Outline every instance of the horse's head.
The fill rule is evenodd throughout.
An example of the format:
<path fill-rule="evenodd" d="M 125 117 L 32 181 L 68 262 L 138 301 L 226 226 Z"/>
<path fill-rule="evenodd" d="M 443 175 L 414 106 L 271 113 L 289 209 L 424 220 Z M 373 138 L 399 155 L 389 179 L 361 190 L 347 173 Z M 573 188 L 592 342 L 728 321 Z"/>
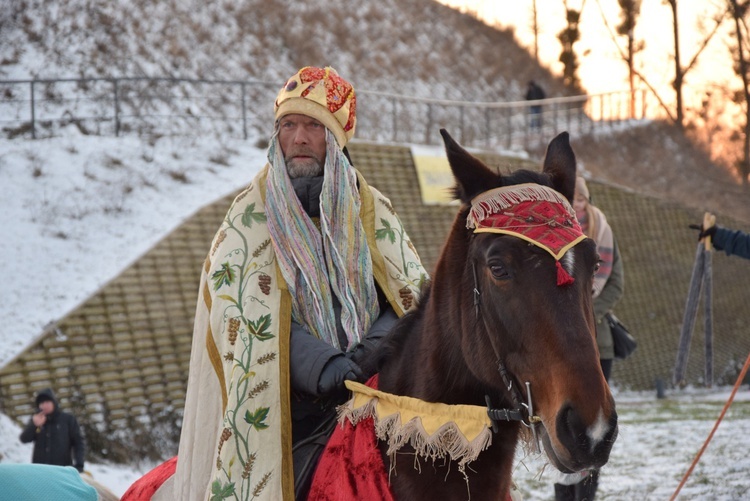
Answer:
<path fill-rule="evenodd" d="M 575 189 L 576 161 L 566 133 L 560 134 L 549 144 L 542 172 L 520 170 L 504 176 L 494 172 L 456 143 L 445 130 L 441 129 L 450 165 L 456 179 L 455 192 L 462 206 L 434 274 L 433 295 L 442 296 L 442 306 L 460 319 L 460 351 L 473 379 L 491 394 L 526 399 L 526 382 L 530 383 L 534 413 L 541 418 L 540 434 L 549 459 L 561 471 L 568 472 L 601 466 L 606 463 L 617 434 L 617 416 L 613 399 L 600 367 L 592 302 L 592 283 L 598 260 L 595 243 L 582 234 L 570 205 Z M 461 294 L 437 290 L 439 284 L 460 284 Z M 514 388 L 509 392 L 500 373 L 503 369 Z"/>

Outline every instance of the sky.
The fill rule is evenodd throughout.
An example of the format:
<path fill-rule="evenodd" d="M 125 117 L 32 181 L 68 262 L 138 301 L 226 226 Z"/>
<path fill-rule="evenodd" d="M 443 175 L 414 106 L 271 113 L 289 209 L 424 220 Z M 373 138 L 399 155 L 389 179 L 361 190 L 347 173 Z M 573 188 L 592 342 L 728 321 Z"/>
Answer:
<path fill-rule="evenodd" d="M 217 141 L 209 138 L 162 138 L 153 143 L 129 137 L 115 138 L 84 136 L 68 129 L 63 137 L 39 140 L 0 140 L 0 256 L 4 265 L 4 297 L 0 304 L 0 356 L 4 364 L 30 344 L 45 325 L 75 308 L 200 208 L 243 187 L 265 162 L 265 152 L 252 146 L 254 139 Z M 602 477 L 598 500 L 662 500 L 670 498 L 713 426 L 730 394 L 730 388 L 702 389 L 691 388 L 667 393 L 667 399 L 657 399 L 651 392 L 619 392 L 615 381 L 613 386 L 621 420 L 620 435 Z M 745 438 L 750 435 L 750 388 L 745 384 L 678 499 L 741 500 L 750 489 L 750 458 Z M 524 500 L 550 500 L 554 475 L 540 458 L 521 456 L 513 474 Z M 154 464 L 138 462 L 128 465 L 87 463 L 86 468 L 95 479 L 120 495 Z M 30 462 L 31 445 L 19 443 L 20 426 L 0 413 L 0 462 Z"/>
<path fill-rule="evenodd" d="M 584 5 L 580 23 L 581 39 L 575 46 L 580 65 L 578 74 L 585 88 L 592 94 L 628 89 L 627 67 L 620 57 L 618 50 L 602 20 L 602 11 L 613 31 L 619 22 L 619 8 L 617 0 L 566 0 L 570 8 L 579 9 Z M 447 5 L 476 12 L 488 24 L 514 28 L 518 40 L 533 53 L 532 4 L 536 1 L 540 33 L 538 46 L 540 61 L 557 74 L 562 74 L 562 64 L 558 60 L 561 48 L 557 35 L 565 25 L 565 12 L 563 0 L 437 0 Z M 667 2 L 660 0 L 643 0 L 635 32 L 635 39 L 645 41 L 645 50 L 636 56 L 639 67 L 666 102 L 674 102 L 674 91 L 670 88 L 674 77 L 674 43 L 672 11 Z M 726 85 L 731 81 L 736 87 L 740 82 L 733 72 L 725 40 L 731 25 L 725 21 L 721 28 L 722 37 L 714 37 L 698 60 L 696 67 L 688 72 L 685 90 L 685 101 L 698 106 L 705 91 Z M 714 27 L 709 18 L 718 10 L 716 6 L 726 3 L 718 0 L 678 1 L 678 15 L 680 35 L 680 54 L 682 66 L 687 66 L 695 54 L 702 37 L 702 31 Z M 625 48 L 625 37 L 619 37 L 620 46 Z"/>

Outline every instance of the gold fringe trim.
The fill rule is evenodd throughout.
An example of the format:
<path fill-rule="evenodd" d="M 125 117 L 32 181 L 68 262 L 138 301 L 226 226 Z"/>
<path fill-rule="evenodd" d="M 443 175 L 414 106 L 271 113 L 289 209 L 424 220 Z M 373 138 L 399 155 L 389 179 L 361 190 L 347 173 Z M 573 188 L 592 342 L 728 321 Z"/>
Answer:
<path fill-rule="evenodd" d="M 463 472 L 467 464 L 477 459 L 479 454 L 490 446 L 492 441 L 491 422 L 484 407 L 469 405 L 454 405 L 426 402 L 415 398 L 394 395 L 378 391 L 358 383 L 347 381 L 346 385 L 353 393 L 352 399 L 338 408 L 339 424 L 347 419 L 354 425 L 364 419 L 373 418 L 377 437 L 388 444 L 387 454 L 392 456 L 405 445 L 411 445 L 418 455 L 432 460 L 448 458 L 458 463 L 459 471 Z"/>

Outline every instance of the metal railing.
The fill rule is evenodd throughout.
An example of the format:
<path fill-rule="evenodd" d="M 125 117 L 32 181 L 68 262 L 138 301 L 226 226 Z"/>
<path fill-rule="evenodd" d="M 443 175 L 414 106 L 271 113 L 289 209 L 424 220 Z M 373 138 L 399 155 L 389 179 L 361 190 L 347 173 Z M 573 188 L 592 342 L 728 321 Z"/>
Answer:
<path fill-rule="evenodd" d="M 269 134 L 273 118 L 271 106 L 279 86 L 275 83 L 252 80 L 217 80 L 170 78 L 118 77 L 114 78 L 73 78 L 0 81 L 0 132 L 6 137 L 42 138 L 62 135 L 71 125 L 83 134 L 116 136 L 127 135 L 151 136 L 215 134 L 237 138 L 264 137 Z M 552 135 L 564 130 L 579 134 L 615 127 L 626 121 L 644 119 L 656 109 L 647 102 L 647 93 L 641 89 L 632 95 L 627 91 L 546 99 L 532 102 L 540 107 L 539 115 L 530 114 L 530 101 L 502 102 L 467 102 L 414 97 L 374 91 L 359 90 L 357 139 L 398 143 L 440 144 L 439 128 L 445 127 L 463 144 L 468 146 L 513 149 L 545 144 Z"/>

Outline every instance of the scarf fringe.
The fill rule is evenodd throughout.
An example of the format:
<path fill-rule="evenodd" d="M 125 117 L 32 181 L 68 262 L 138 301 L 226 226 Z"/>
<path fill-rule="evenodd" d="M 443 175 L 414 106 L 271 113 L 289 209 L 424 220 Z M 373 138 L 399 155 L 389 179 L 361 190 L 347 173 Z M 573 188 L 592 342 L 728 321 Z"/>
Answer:
<path fill-rule="evenodd" d="M 293 299 L 292 306 L 293 320 L 317 337 L 337 349 L 346 350 L 362 340 L 380 313 L 373 273 L 372 258 L 360 214 L 360 200 L 356 185 L 356 174 L 343 153 L 330 130 L 326 130 L 327 151 L 324 170 L 324 179 L 320 198 L 321 224 L 320 232 L 305 212 L 295 194 L 279 144 L 277 130 L 271 140 L 268 151 L 268 159 L 271 166 L 267 181 L 266 213 L 269 232 L 279 266 Z M 347 342 L 346 347 L 340 344 L 332 298 L 334 294 L 341 304 L 341 321 Z"/>
<path fill-rule="evenodd" d="M 467 219 L 466 228 L 476 228 L 477 224 L 489 216 L 498 213 L 522 202 L 535 201 L 545 201 L 562 205 L 572 218 L 576 216 L 572 207 L 565 197 L 551 188 L 541 185 L 530 183 L 515 185 L 497 188 L 480 194 L 472 200 L 472 207 Z"/>
<path fill-rule="evenodd" d="M 354 427 L 359 421 L 369 418 L 373 419 L 377 438 L 388 444 L 387 454 L 392 457 L 405 445 L 411 445 L 415 450 L 417 455 L 433 460 L 447 458 L 457 462 L 459 471 L 463 473 L 467 465 L 478 458 L 480 453 L 489 447 L 492 441 L 492 433 L 490 428 L 485 428 L 474 440 L 470 441 L 466 438 L 455 423 L 449 422 L 441 426 L 434 434 L 430 435 L 426 432 L 419 417 L 415 417 L 406 423 L 402 423 L 400 414 L 396 413 L 380 418 L 378 416 L 378 398 L 374 397 L 364 405 L 358 408 L 353 408 L 353 399 L 338 408 L 338 420 L 341 425 L 347 418 Z"/>

